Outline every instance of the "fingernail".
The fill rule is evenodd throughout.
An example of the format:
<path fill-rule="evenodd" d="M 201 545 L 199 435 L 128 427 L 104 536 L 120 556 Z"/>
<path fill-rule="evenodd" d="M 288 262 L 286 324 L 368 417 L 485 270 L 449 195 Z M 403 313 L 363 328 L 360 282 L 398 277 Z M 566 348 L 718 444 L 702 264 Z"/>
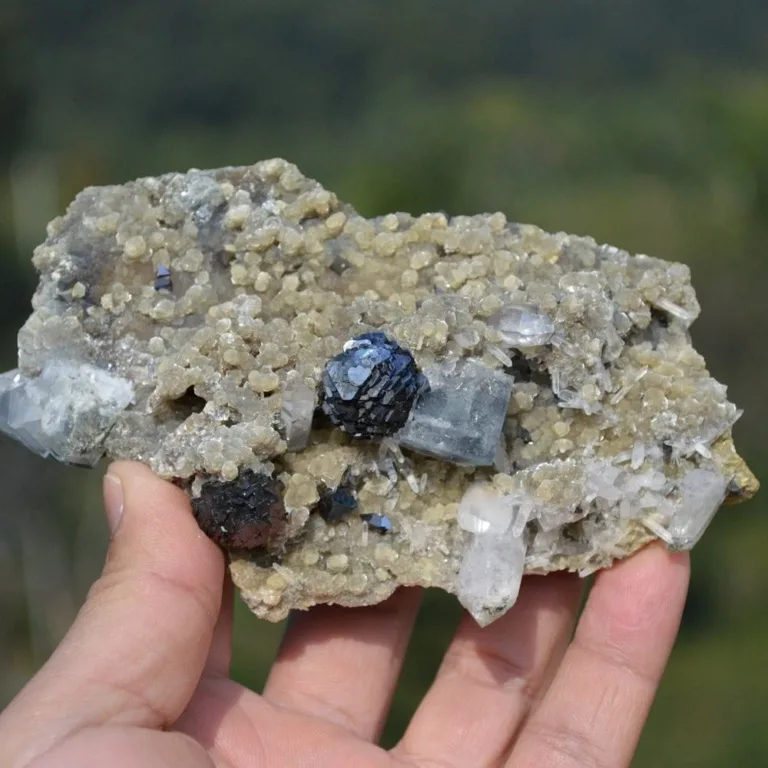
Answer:
<path fill-rule="evenodd" d="M 109 473 L 104 476 L 103 489 L 107 521 L 112 535 L 115 533 L 121 520 L 123 511 L 123 492 L 122 483 L 119 477 L 114 474 Z"/>

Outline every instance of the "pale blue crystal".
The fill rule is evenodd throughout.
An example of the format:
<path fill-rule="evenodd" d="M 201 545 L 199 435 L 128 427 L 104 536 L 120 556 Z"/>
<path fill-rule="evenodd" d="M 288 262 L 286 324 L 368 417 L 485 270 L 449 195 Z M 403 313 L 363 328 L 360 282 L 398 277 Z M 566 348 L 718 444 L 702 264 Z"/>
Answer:
<path fill-rule="evenodd" d="M 448 367 L 434 367 L 424 372 L 430 383 L 430 391 L 419 398 L 406 425 L 394 438 L 404 448 L 460 464 L 479 466 L 491 466 L 494 462 L 513 386 L 513 378 L 478 363 L 465 363 L 452 370 Z"/>

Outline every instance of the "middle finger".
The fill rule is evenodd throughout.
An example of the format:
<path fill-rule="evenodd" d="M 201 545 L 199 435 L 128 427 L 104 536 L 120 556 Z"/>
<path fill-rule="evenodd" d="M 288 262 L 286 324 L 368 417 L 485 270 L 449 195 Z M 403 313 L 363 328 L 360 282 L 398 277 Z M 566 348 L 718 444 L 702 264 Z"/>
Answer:
<path fill-rule="evenodd" d="M 536 576 L 524 578 L 517 604 L 506 615 L 482 630 L 468 615 L 464 618 L 448 650 L 432 687 L 418 709 L 403 738 L 393 752 L 397 757 L 412 762 L 471 768 L 496 764 L 504 757 L 516 731 L 545 682 L 553 659 L 559 659 L 567 645 L 578 608 L 580 589 L 579 578 L 573 574 L 552 574 L 545 578 Z"/>

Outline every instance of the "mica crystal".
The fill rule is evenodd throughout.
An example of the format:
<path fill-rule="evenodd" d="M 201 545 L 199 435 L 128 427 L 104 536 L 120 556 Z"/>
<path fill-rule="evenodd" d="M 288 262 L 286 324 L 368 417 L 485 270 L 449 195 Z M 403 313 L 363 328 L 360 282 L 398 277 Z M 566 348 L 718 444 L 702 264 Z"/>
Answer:
<path fill-rule="evenodd" d="M 40 276 L 31 316 L 19 333 L 19 368 L 0 376 L 0 429 L 38 453 L 75 465 L 93 465 L 102 457 L 140 460 L 187 491 L 199 526 L 228 552 L 232 577 L 254 613 L 274 621 L 314 604 L 369 605 L 383 600 L 401 585 L 437 586 L 454 593 L 482 625 L 514 605 L 523 574 L 567 570 L 590 574 L 658 538 L 674 550 L 693 547 L 722 503 L 749 498 L 759 485 L 733 447 L 730 430 L 740 414 L 692 346 L 688 329 L 700 312 L 687 267 L 597 243 L 591 239 L 509 222 L 501 213 L 466 216 L 390 214 L 368 220 L 283 159 L 246 167 L 176 173 L 83 191 L 49 230 L 32 258 Z"/>

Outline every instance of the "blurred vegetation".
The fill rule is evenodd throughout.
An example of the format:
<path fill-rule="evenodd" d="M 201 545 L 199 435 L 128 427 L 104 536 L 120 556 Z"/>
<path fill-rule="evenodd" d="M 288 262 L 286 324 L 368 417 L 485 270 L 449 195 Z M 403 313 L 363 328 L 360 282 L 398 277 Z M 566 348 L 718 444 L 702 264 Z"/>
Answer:
<path fill-rule="evenodd" d="M 152 0 L 4 0 L 0 9 L 0 301 L 0 348 L 6 369 L 14 366 L 14 334 L 26 315 L 35 280 L 28 251 L 44 237 L 44 225 L 82 187 L 176 169 L 249 163 L 269 156 L 284 155 L 366 214 L 437 209 L 457 213 L 503 209 L 510 218 L 569 231 L 691 265 L 704 312 L 693 330 L 695 343 L 746 414 L 735 429 L 739 447 L 760 477 L 768 466 L 761 425 L 768 423 L 764 390 L 767 375 L 765 291 L 768 283 L 768 4 L 760 0 L 548 0 L 474 0 L 327 1 Z M 761 674 L 768 640 L 765 596 L 768 579 L 768 501 L 723 510 L 695 552 L 693 586 L 682 633 L 636 761 L 637 766 L 765 766 L 768 762 L 768 680 Z M 0 452 L 4 498 L 0 513 L 0 705 L 9 699 L 54 648 L 100 567 L 107 537 L 100 513 L 99 476 L 45 462 L 2 440 Z M 429 595 L 410 653 L 386 739 L 394 741 L 429 683 L 459 613 L 454 602 L 444 595 Z M 283 629 L 259 623 L 242 608 L 237 619 L 235 674 L 257 688 L 262 683 Z"/>

